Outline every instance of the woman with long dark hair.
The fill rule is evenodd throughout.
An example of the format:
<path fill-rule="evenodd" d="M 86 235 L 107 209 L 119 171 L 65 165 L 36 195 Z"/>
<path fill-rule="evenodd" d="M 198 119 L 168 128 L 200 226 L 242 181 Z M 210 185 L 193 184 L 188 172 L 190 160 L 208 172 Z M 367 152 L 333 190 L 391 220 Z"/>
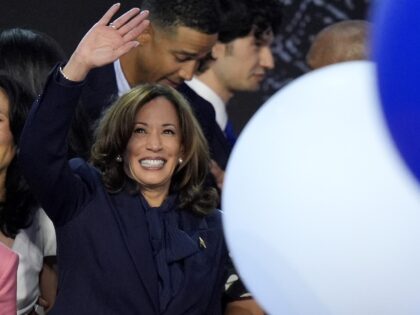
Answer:
<path fill-rule="evenodd" d="M 39 207 L 24 178 L 17 160 L 17 156 L 19 149 L 18 145 L 24 124 L 33 100 L 32 95 L 26 91 L 20 83 L 4 73 L 0 73 L 0 241 L 20 255 L 17 280 L 17 307 L 18 314 L 28 314 L 32 312 L 38 301 L 45 306 L 52 305 L 55 297 L 56 283 L 55 276 L 50 263 L 50 258 L 55 255 L 56 247 L 54 229 L 51 222 L 43 211 Z M 43 288 L 42 296 L 40 301 L 40 287 Z"/>

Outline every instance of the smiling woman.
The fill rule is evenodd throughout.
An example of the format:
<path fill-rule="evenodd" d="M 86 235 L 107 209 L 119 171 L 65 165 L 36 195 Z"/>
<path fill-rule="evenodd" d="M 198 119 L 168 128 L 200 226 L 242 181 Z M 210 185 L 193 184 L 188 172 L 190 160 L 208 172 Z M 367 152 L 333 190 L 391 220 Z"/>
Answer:
<path fill-rule="evenodd" d="M 50 314 L 222 314 L 222 299 L 225 269 L 228 257 L 222 230 L 220 212 L 214 208 L 217 202 L 215 190 L 204 187 L 210 159 L 205 139 L 188 104 L 182 96 L 171 87 L 153 84 L 138 86 L 119 98 L 103 115 L 96 130 L 90 163 L 78 158 L 67 161 L 66 135 L 88 72 L 92 69 L 112 62 L 138 44 L 134 41 L 147 26 L 147 13 L 134 8 L 112 22 L 115 28 L 107 26 L 120 5 L 114 5 L 86 35 L 64 68 L 57 66 L 50 76 L 43 93 L 33 107 L 22 135 L 20 159 L 26 177 L 37 198 L 56 226 L 58 243 L 58 265 L 60 285 L 57 301 Z"/>
<path fill-rule="evenodd" d="M 129 140 L 124 156 L 124 170 L 133 179 L 140 184 L 141 193 L 145 196 L 149 204 L 157 206 L 161 204 L 168 193 L 172 175 L 182 160 L 182 153 L 181 138 L 179 132 L 179 123 L 176 110 L 169 100 L 163 97 L 158 97 L 145 104 L 136 114 L 133 133 Z M 153 190 L 154 194 L 148 192 Z"/>
<path fill-rule="evenodd" d="M 102 171 L 104 184 L 110 192 L 119 192 L 126 186 L 135 183 L 136 193 L 141 193 L 150 205 L 156 206 L 161 205 L 168 193 L 179 192 L 180 205 L 197 213 L 205 214 L 214 209 L 216 198 L 212 190 L 203 190 L 201 187 L 208 171 L 209 152 L 203 134 L 186 100 L 175 90 L 167 86 L 149 84 L 137 87 L 121 97 L 117 102 L 106 111 L 97 129 L 91 158 L 92 164 Z"/>

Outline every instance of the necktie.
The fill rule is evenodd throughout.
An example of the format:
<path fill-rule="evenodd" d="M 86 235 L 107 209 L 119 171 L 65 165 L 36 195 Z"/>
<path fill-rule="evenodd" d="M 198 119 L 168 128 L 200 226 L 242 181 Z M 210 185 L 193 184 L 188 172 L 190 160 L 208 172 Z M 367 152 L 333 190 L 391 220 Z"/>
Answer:
<path fill-rule="evenodd" d="M 231 146 L 233 147 L 237 139 L 234 131 L 233 126 L 230 120 L 228 120 L 224 131 L 226 138 Z"/>

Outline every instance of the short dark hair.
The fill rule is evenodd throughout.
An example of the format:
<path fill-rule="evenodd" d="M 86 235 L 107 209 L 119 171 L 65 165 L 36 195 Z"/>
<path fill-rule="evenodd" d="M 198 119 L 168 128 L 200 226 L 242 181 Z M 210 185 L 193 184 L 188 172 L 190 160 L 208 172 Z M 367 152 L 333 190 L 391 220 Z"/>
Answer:
<path fill-rule="evenodd" d="M 35 96 L 41 93 L 49 73 L 52 68 L 56 63 L 65 59 L 64 52 L 56 41 L 48 35 L 32 30 L 20 28 L 13 28 L 11 29 L 6 29 L 0 32 L 0 69 L 6 72 L 14 78 L 22 83 L 27 90 Z"/>
<path fill-rule="evenodd" d="M 91 154 L 91 161 L 102 173 L 102 179 L 105 186 L 110 193 L 115 193 L 123 189 L 130 189 L 132 181 L 126 174 L 122 163 L 116 160 L 117 155 L 123 155 L 133 131 L 136 113 L 145 105 L 157 97 L 165 97 L 175 108 L 179 119 L 181 134 L 181 142 L 184 148 L 183 161 L 174 172 L 171 181 L 170 192 L 179 193 L 180 208 L 199 214 L 207 214 L 214 210 L 217 204 L 217 192 L 212 188 L 205 188 L 204 183 L 208 173 L 210 158 L 205 138 L 189 104 L 181 94 L 171 87 L 157 84 L 144 84 L 136 87 L 122 96 L 110 107 L 106 110 L 98 125 L 95 135 L 95 139 Z M 134 191 L 138 194 L 138 188 Z"/>
<path fill-rule="evenodd" d="M 191 28 L 206 34 L 215 34 L 219 32 L 220 20 L 220 14 L 218 2 L 217 0 L 143 0 L 141 3 L 141 7 L 144 11 L 146 9 L 150 11 L 149 17 L 152 23 L 162 28 L 168 29 L 180 26 L 183 26 Z"/>
<path fill-rule="evenodd" d="M 17 159 L 16 153 L 7 169 L 6 182 L 6 199 L 0 203 L 0 230 L 6 236 L 14 238 L 20 230 L 27 227 L 31 224 L 33 215 L 38 206 L 21 172 Z M 13 138 L 14 142 L 17 147 L 16 151 L 18 151 L 18 145 L 23 127 L 30 109 L 33 99 L 31 94 L 25 90 L 21 83 L 15 80 L 10 76 L 4 72 L 0 72 L 0 89 L 7 97 L 9 104 L 9 125 Z"/>
<path fill-rule="evenodd" d="M 279 0 L 219 0 L 220 4 L 221 19 L 221 23 L 218 40 L 223 43 L 227 43 L 237 38 L 240 38 L 248 35 L 252 30 L 257 38 L 263 34 L 267 29 L 271 29 L 275 35 L 279 30 L 282 20 L 282 7 Z"/>
<path fill-rule="evenodd" d="M 224 44 L 226 44 L 238 38 L 244 37 L 248 35 L 252 32 L 256 39 L 263 39 L 265 32 L 271 30 L 275 36 L 278 32 L 282 22 L 282 6 L 279 0 L 219 0 L 219 4 L 221 19 L 220 29 L 218 35 L 218 41 Z M 209 68 L 209 64 L 214 61 L 211 51 L 207 56 L 200 61 L 197 71 L 199 73 L 203 73 Z"/>

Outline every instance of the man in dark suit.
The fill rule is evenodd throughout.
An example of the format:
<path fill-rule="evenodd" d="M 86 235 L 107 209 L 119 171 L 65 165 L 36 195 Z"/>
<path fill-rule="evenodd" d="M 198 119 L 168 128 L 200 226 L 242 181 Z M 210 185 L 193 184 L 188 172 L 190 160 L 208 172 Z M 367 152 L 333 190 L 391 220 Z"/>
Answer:
<path fill-rule="evenodd" d="M 213 160 L 211 170 L 218 187 L 222 190 L 224 171 L 232 147 L 236 139 L 232 125 L 227 114 L 226 106 L 237 91 L 257 91 L 268 70 L 274 69 L 274 61 L 271 48 L 274 36 L 278 30 L 281 22 L 281 9 L 279 1 L 275 0 L 220 0 L 221 10 L 221 25 L 217 42 L 213 47 L 210 54 L 201 64 L 194 78 L 181 86 L 180 90 L 187 96 L 196 112 L 210 106 L 214 109 L 215 117 L 213 124 L 206 122 L 212 132 L 208 139 Z"/>
<path fill-rule="evenodd" d="M 150 11 L 150 24 L 147 30 L 138 37 L 139 46 L 133 49 L 112 64 L 96 69 L 89 74 L 82 93 L 81 102 L 83 106 L 79 106 L 76 119 L 72 129 L 72 154 L 88 158 L 90 149 L 92 133 L 94 123 L 105 109 L 119 96 L 127 92 L 130 88 L 143 83 L 158 83 L 170 85 L 174 87 L 179 85 L 185 80 L 190 80 L 198 66 L 198 61 L 206 56 L 216 41 L 219 28 L 220 16 L 217 2 L 213 0 L 185 0 L 181 1 L 165 0 L 142 0 L 139 4 L 142 9 Z"/>

